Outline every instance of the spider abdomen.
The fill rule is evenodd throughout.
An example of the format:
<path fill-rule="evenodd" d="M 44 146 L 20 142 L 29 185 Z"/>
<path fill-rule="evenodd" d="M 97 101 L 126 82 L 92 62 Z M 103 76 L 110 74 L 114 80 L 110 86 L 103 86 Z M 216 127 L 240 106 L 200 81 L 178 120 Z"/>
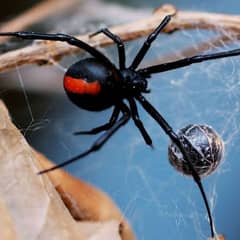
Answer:
<path fill-rule="evenodd" d="M 94 58 L 88 58 L 77 62 L 70 66 L 66 73 L 64 77 L 64 88 L 68 96 L 73 103 L 82 108 L 87 110 L 94 111 L 100 111 L 110 107 L 114 105 L 115 99 L 114 95 L 111 88 L 111 83 L 113 82 L 111 69 L 110 69 L 96 59 Z"/>
<path fill-rule="evenodd" d="M 82 78 L 76 78 L 69 76 L 65 76 L 64 79 L 64 88 L 67 89 L 68 92 L 74 93 L 82 95 L 86 94 L 89 95 L 97 95 L 100 93 L 101 89 L 101 85 L 98 80 L 97 80 L 93 82 L 89 82 Z"/>

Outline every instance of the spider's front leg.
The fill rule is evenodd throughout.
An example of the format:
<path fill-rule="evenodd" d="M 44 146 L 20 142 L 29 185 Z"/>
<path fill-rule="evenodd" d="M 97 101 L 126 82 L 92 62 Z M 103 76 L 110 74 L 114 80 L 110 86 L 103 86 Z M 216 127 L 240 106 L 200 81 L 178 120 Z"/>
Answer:
<path fill-rule="evenodd" d="M 23 39 L 38 40 L 42 40 L 57 41 L 66 42 L 71 45 L 75 46 L 82 49 L 86 51 L 96 58 L 104 63 L 108 66 L 112 68 L 116 69 L 115 67 L 106 56 L 96 49 L 88 44 L 70 35 L 58 33 L 54 34 L 37 33 L 33 32 L 0 32 L 0 36 L 10 36 L 17 37 Z"/>
<path fill-rule="evenodd" d="M 175 144 L 179 149 L 181 152 L 190 170 L 191 174 L 199 189 L 203 198 L 208 215 L 212 239 L 215 235 L 214 226 L 213 220 L 209 205 L 201 180 L 201 178 L 195 169 L 192 163 L 189 155 L 185 149 L 185 146 L 180 137 L 174 132 L 172 128 L 156 109 L 141 95 L 140 95 L 136 97 L 136 98 L 147 112 L 151 115 L 152 118 L 156 120 L 156 121 Z"/>
<path fill-rule="evenodd" d="M 150 76 L 148 75 L 159 73 L 176 69 L 188 66 L 192 64 L 199 63 L 211 60 L 229 57 L 232 57 L 240 55 L 240 49 L 236 49 L 232 50 L 220 52 L 208 54 L 197 55 L 190 57 L 188 57 L 171 62 L 168 62 L 156 65 L 151 66 L 141 69 L 138 70 L 138 73 L 142 74 L 144 76 Z"/>
<path fill-rule="evenodd" d="M 149 35 L 141 48 L 135 57 L 130 67 L 128 68 L 135 70 L 139 65 L 148 51 L 150 49 L 151 45 L 160 33 L 169 22 L 170 21 L 172 16 L 171 15 L 167 15 L 155 30 Z"/>
<path fill-rule="evenodd" d="M 119 68 L 121 69 L 125 69 L 125 63 L 126 59 L 125 54 L 125 49 L 124 44 L 119 36 L 112 33 L 109 29 L 105 28 L 103 28 L 96 32 L 92 33 L 89 37 L 92 37 L 98 34 L 102 33 L 106 35 L 108 37 L 114 42 L 117 44 L 119 59 Z"/>

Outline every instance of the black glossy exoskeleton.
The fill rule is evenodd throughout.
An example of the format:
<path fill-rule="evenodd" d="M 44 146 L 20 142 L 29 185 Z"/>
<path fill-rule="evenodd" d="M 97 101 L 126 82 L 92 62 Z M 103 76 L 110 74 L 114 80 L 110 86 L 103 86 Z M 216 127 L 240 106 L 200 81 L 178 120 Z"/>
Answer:
<path fill-rule="evenodd" d="M 131 118 L 140 132 L 146 144 L 152 146 L 152 140 L 139 117 L 136 101 L 137 100 L 146 111 L 161 127 L 181 153 L 185 161 L 188 166 L 188 170 L 197 184 L 204 200 L 208 213 L 212 237 L 215 236 L 212 218 L 206 196 L 201 182 L 200 173 L 195 169 L 190 156 L 195 152 L 193 156 L 202 155 L 184 135 L 179 136 L 161 115 L 142 94 L 148 93 L 147 80 L 153 74 L 171 70 L 187 66 L 191 64 L 214 59 L 240 55 L 240 49 L 210 54 L 200 55 L 195 56 L 140 69 L 138 67 L 151 45 L 163 28 L 167 25 L 172 16 L 166 16 L 156 29 L 148 36 L 143 45 L 128 68 L 125 64 L 125 50 L 124 45 L 120 38 L 107 29 L 103 29 L 91 35 L 102 33 L 114 41 L 117 45 L 119 57 L 119 68 L 116 67 L 106 56 L 96 49 L 84 42 L 72 36 L 63 34 L 46 34 L 30 32 L 12 32 L 0 33 L 0 36 L 13 36 L 25 39 L 38 39 L 56 41 L 62 41 L 85 50 L 89 53 L 92 57 L 80 61 L 72 65 L 67 71 L 64 77 L 64 87 L 68 96 L 73 103 L 82 108 L 91 111 L 100 111 L 108 108 L 113 107 L 113 111 L 109 121 L 105 124 L 88 131 L 82 131 L 75 134 L 95 134 L 105 131 L 93 144 L 90 148 L 78 155 L 64 162 L 49 169 L 39 172 L 45 173 L 66 165 L 86 156 L 95 151 L 99 150 L 112 135 Z M 188 143 L 186 152 L 186 140 Z"/>

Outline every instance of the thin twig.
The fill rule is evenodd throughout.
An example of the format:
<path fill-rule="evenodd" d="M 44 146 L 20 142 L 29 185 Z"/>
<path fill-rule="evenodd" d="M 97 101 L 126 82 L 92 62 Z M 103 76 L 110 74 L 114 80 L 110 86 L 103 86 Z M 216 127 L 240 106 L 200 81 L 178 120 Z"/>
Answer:
<path fill-rule="evenodd" d="M 184 11 L 180 10 L 178 11 L 171 5 L 165 5 L 156 11 L 155 10 L 154 14 L 145 19 L 138 21 L 113 27 L 110 30 L 121 37 L 125 41 L 130 40 L 147 35 L 157 26 L 166 15 L 176 13 L 169 25 L 164 30 L 164 32 L 169 33 L 181 29 L 193 29 L 197 28 L 218 30 L 233 31 L 239 33 L 240 31 L 240 16 L 221 14 L 200 12 Z M 68 45 L 68 44 L 60 42 L 38 41 L 33 45 L 17 50 L 6 53 L 0 56 L 0 71 L 2 71 L 13 68 L 17 65 L 20 65 L 34 63 L 48 63 L 50 59 L 59 60 L 60 58 L 73 52 L 81 51 L 80 49 Z M 105 46 L 110 44 L 113 42 L 101 34 L 89 39 L 89 33 L 77 37 L 95 47 L 98 46 Z"/>
<path fill-rule="evenodd" d="M 200 54 L 211 49 L 223 46 L 230 42 L 234 41 L 239 39 L 240 35 L 234 32 L 231 32 L 231 34 L 225 35 L 221 35 L 214 38 L 208 39 L 202 42 L 201 42 L 194 46 L 188 47 L 184 49 L 167 55 L 161 56 L 158 58 L 151 61 L 144 62 L 141 66 L 143 68 L 148 66 L 160 64 L 166 62 L 174 61 L 181 58 L 186 57 L 190 57 L 195 55 Z"/>

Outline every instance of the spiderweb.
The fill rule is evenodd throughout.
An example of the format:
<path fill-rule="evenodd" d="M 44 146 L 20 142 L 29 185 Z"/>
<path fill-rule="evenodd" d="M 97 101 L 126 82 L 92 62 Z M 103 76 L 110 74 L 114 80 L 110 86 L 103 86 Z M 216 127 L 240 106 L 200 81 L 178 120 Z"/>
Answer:
<path fill-rule="evenodd" d="M 118 132 L 112 138 L 98 153 L 91 155 L 85 159 L 67 167 L 72 174 L 96 185 L 108 193 L 115 200 L 131 223 L 139 239 L 194 239 L 201 240 L 206 239 L 210 236 L 210 232 L 205 207 L 199 191 L 191 178 L 181 176 L 170 165 L 167 158 L 167 150 L 169 139 L 155 122 L 139 107 L 141 118 L 153 139 L 154 145 L 154 150 L 148 148 L 134 125 L 131 121 Z M 225 145 L 225 160 L 214 174 L 202 180 L 208 197 L 213 214 L 217 232 L 226 234 L 227 239 L 237 239 L 238 231 L 237 218 L 240 214 L 240 209 L 238 205 L 240 198 L 237 189 L 240 149 L 240 84 L 239 57 L 211 61 L 168 72 L 154 75 L 149 82 L 151 93 L 146 96 L 161 113 L 175 130 L 183 127 L 191 123 L 205 123 L 212 126 L 223 138 Z M 90 145 L 97 136 L 72 136 L 73 132 L 86 129 L 90 129 L 106 121 L 111 114 L 111 110 L 99 113 L 92 113 L 79 109 L 69 102 L 62 89 L 62 75 L 69 64 L 87 55 L 71 55 L 58 64 L 51 59 L 54 64 L 50 67 L 29 66 L 1 74 L 1 96 L 7 104 L 15 122 L 25 135 L 32 145 L 56 162 L 60 162 L 79 153 Z M 157 64 L 159 58 L 177 53 L 178 58 L 182 57 L 181 50 L 189 46 L 197 48 L 199 42 L 217 36 L 212 31 L 195 30 L 178 32 L 171 35 L 161 35 L 155 43 L 149 53 L 144 60 L 144 64 Z M 126 43 L 128 63 L 132 58 L 144 39 Z M 240 43 L 235 39 L 230 43 L 217 46 L 212 46 L 211 51 L 220 51 L 229 49 L 240 48 Z M 116 46 L 101 50 L 116 62 Z M 230 37 L 229 33 L 221 32 Z"/>

